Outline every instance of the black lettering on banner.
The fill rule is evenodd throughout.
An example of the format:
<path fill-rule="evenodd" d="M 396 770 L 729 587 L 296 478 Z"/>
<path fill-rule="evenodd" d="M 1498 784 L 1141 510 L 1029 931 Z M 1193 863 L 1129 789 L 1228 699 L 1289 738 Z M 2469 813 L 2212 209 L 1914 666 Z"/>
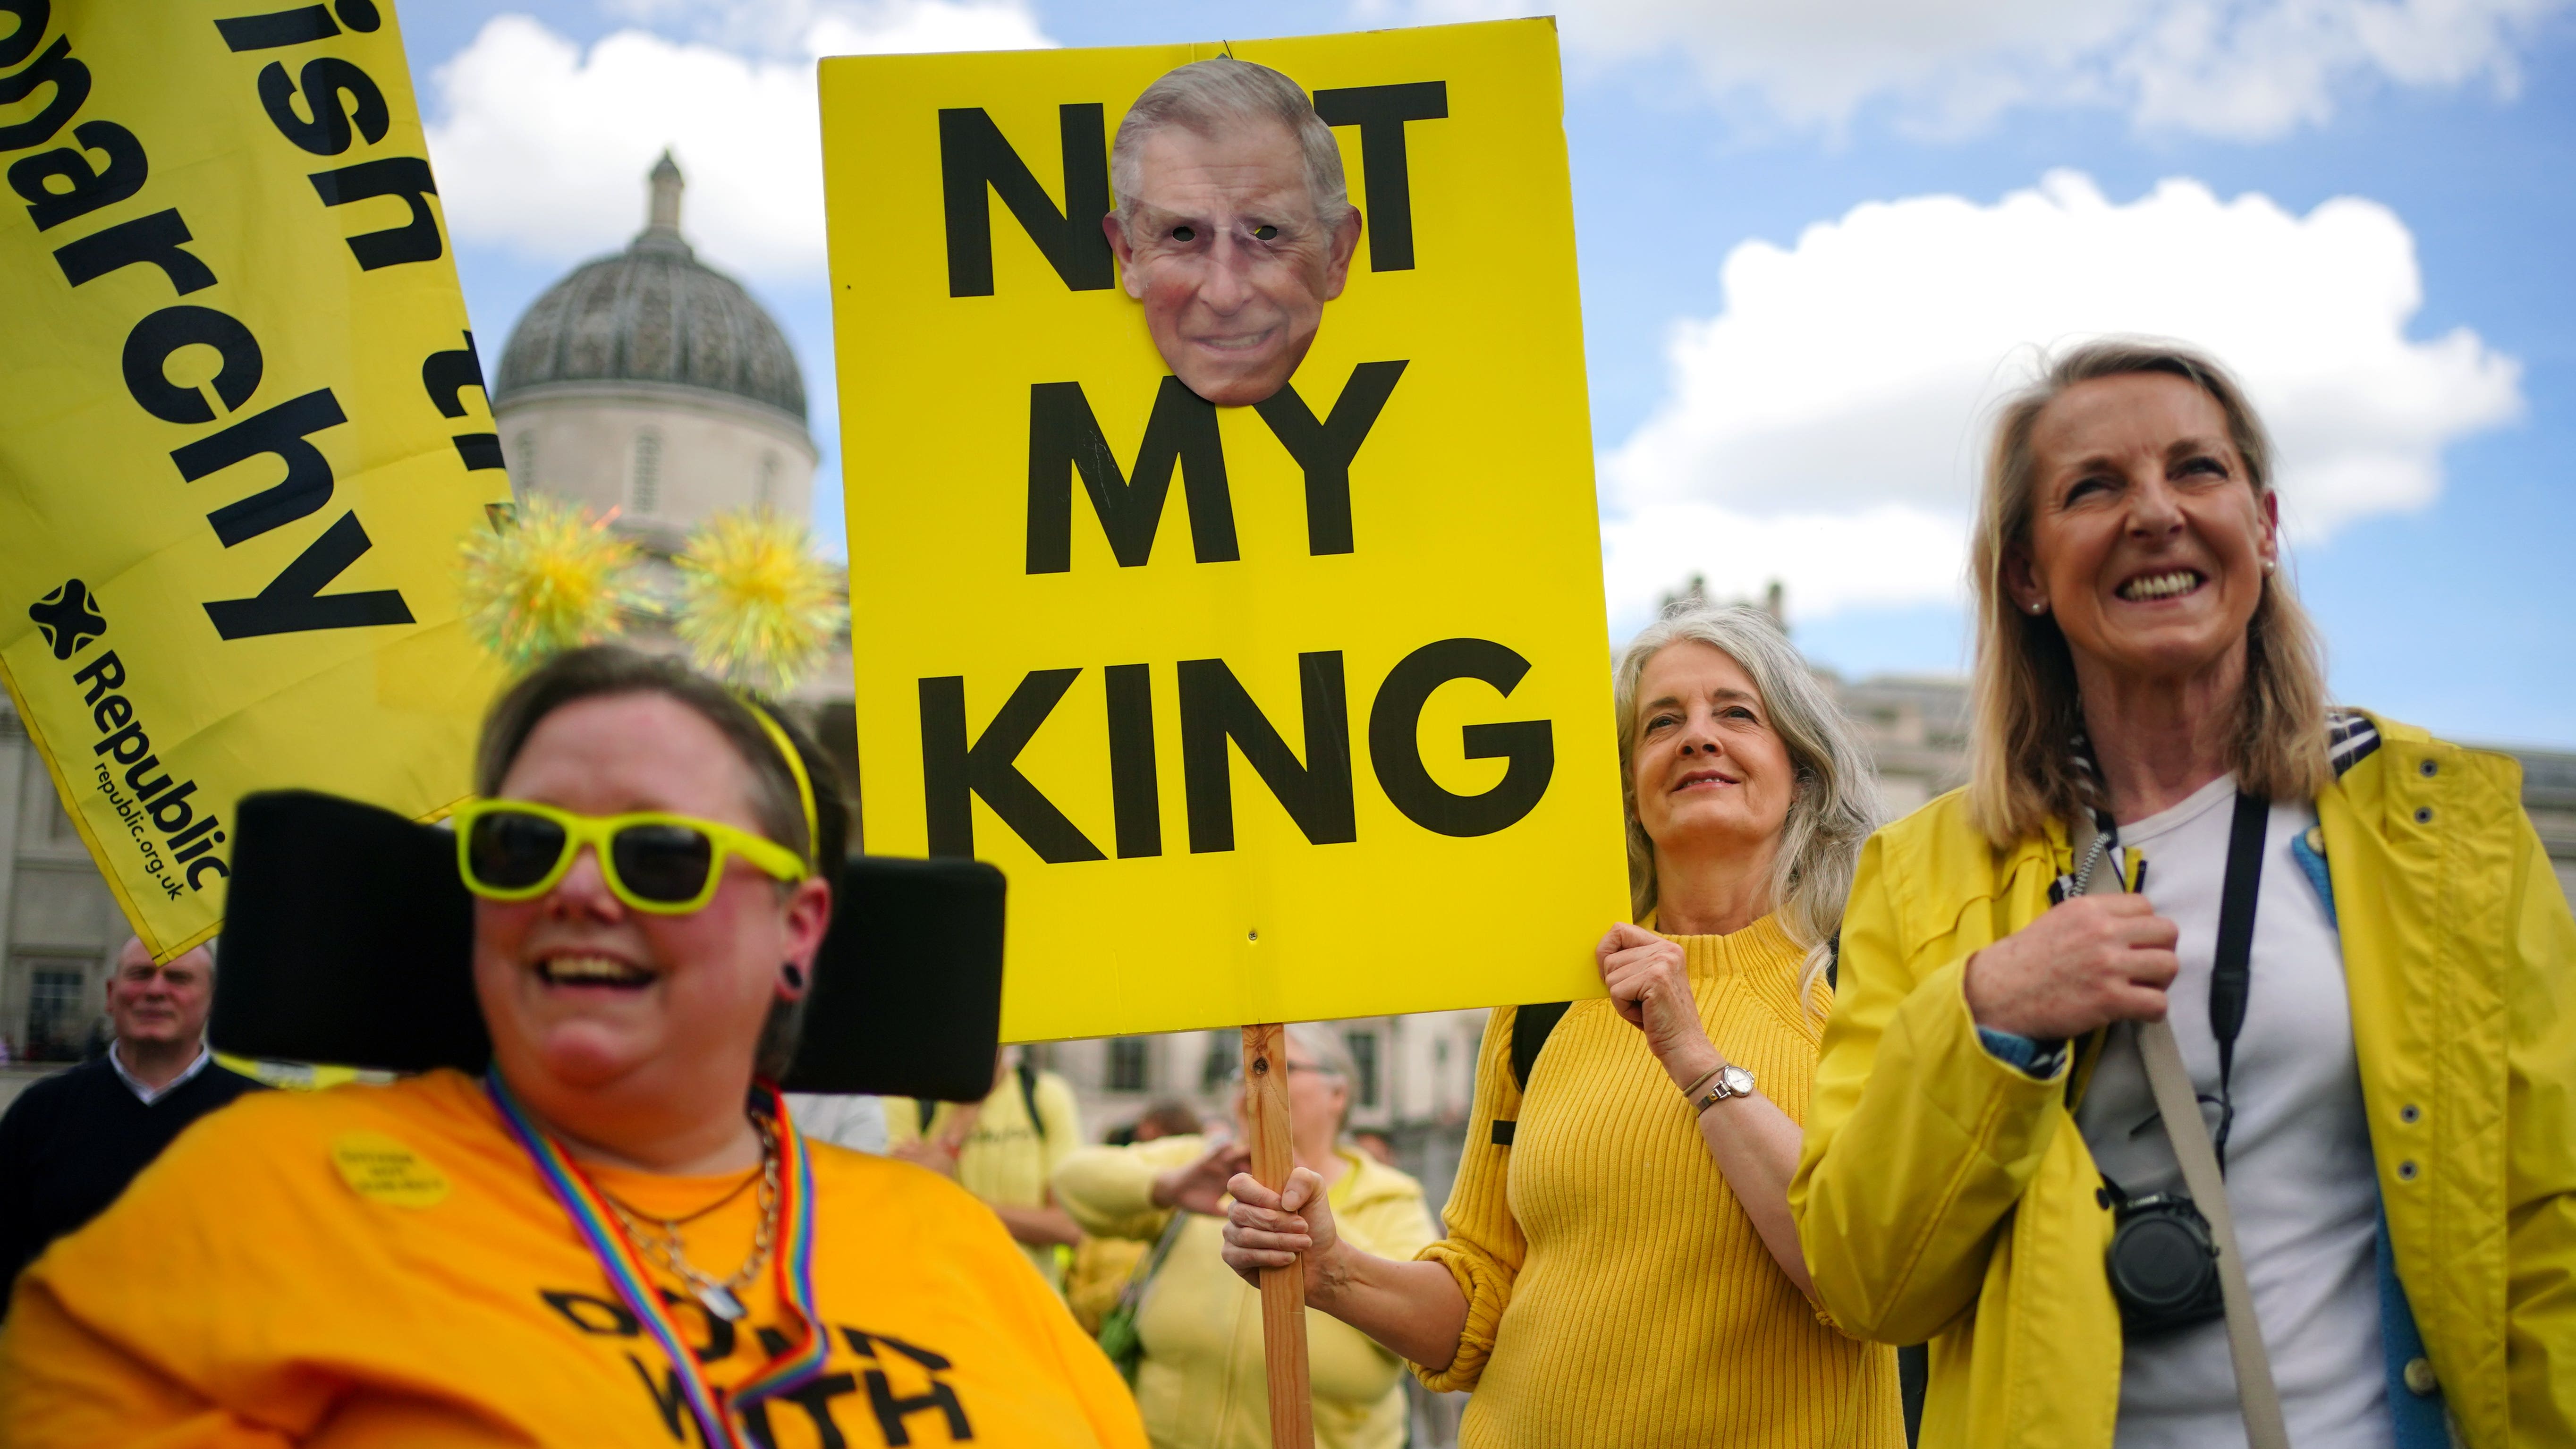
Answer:
<path fill-rule="evenodd" d="M 1453 638 L 1424 645 L 1401 660 L 1377 692 L 1369 720 L 1369 747 L 1376 776 L 1390 801 L 1413 822 L 1435 832 L 1459 838 L 1495 834 L 1522 819 L 1539 801 L 1551 781 L 1554 761 L 1551 722 L 1543 720 L 1467 725 L 1462 731 L 1466 759 L 1501 758 L 1508 760 L 1502 781 L 1478 795 L 1457 795 L 1437 784 L 1423 764 L 1419 739 L 1420 715 L 1431 694 L 1445 682 L 1468 679 L 1480 680 L 1508 698 L 1530 667 L 1526 659 L 1499 643 L 1475 638 Z"/>
<path fill-rule="evenodd" d="M 1406 122 L 1447 118 L 1445 81 L 1320 90 L 1313 96 L 1316 112 L 1329 126 L 1359 125 L 1365 189 L 1366 234 L 1372 271 L 1411 270 L 1415 265 L 1414 231 L 1410 201 L 1408 156 L 1404 126 Z"/>
<path fill-rule="evenodd" d="M 464 331 L 462 348 L 432 352 L 425 358 L 421 372 L 421 381 L 425 392 L 442 417 L 453 419 L 467 416 L 467 407 L 461 395 L 465 388 L 486 389 L 471 331 Z"/>
<path fill-rule="evenodd" d="M 437 191 L 428 161 L 414 157 L 388 157 L 310 175 L 308 179 L 326 207 L 336 207 L 356 201 L 380 197 L 401 197 L 410 205 L 411 220 L 402 226 L 365 233 L 344 239 L 363 270 L 435 260 L 445 254 L 437 221 L 426 199 Z"/>
<path fill-rule="evenodd" d="M 465 331 L 463 348 L 433 352 L 424 361 L 421 380 L 425 391 L 442 416 L 453 419 L 468 415 L 461 391 L 468 387 L 486 388 L 471 332 Z M 452 442 L 464 466 L 470 470 L 505 468 L 505 462 L 497 433 L 477 432 L 453 435 Z"/>
<path fill-rule="evenodd" d="M 539 1290 L 539 1297 L 577 1330 L 586 1334 L 634 1338 L 641 1334 L 641 1326 L 630 1311 L 623 1305 L 607 1298 L 568 1290 Z"/>
<path fill-rule="evenodd" d="M 1299 670 L 1307 760 L 1302 764 L 1221 659 L 1184 660 L 1177 664 L 1188 828 L 1192 853 L 1228 852 L 1236 846 L 1228 741 L 1232 742 L 1312 844 L 1344 843 L 1356 840 L 1352 768 L 1342 654 L 1338 651 L 1300 653 Z"/>
<path fill-rule="evenodd" d="M 1321 424 L 1291 383 L 1256 405 L 1256 410 L 1298 463 L 1304 475 L 1310 556 L 1346 554 L 1354 551 L 1349 468 L 1408 363 L 1400 361 L 1360 363 Z"/>
<path fill-rule="evenodd" d="M 1078 668 L 1032 671 L 1021 682 L 979 738 L 968 739 L 963 676 L 923 678 L 917 683 L 921 712 L 928 853 L 934 856 L 970 857 L 974 855 L 972 799 L 978 797 L 1044 861 L 1051 864 L 1103 860 L 1105 855 L 1016 768 L 1015 760 L 1081 672 Z"/>
<path fill-rule="evenodd" d="M 173 451 L 171 456 L 184 481 L 194 482 L 230 466 L 263 455 L 275 455 L 285 463 L 285 478 L 278 484 L 206 515 L 227 548 L 320 510 L 334 492 L 334 474 L 328 459 L 307 439 L 310 434 L 346 423 L 347 418 L 327 387 L 283 402 Z"/>
<path fill-rule="evenodd" d="M 222 359 L 211 385 L 227 413 L 238 410 L 253 394 L 263 374 L 263 356 L 255 337 L 245 325 L 228 314 L 204 307 L 180 303 L 146 315 L 128 334 L 122 360 L 124 381 L 136 403 L 157 419 L 181 425 L 213 422 L 217 415 L 199 387 L 173 385 L 165 372 L 168 359 L 186 346 L 204 346 L 214 349 Z"/>
<path fill-rule="evenodd" d="M 186 877 L 189 887 L 193 890 L 202 892 L 204 886 L 200 874 L 210 870 L 220 877 L 229 879 L 228 865 L 219 857 L 207 855 L 190 863 L 187 868 Z"/>
<path fill-rule="evenodd" d="M 338 155 L 350 149 L 355 131 L 371 144 L 382 140 L 389 130 L 390 112 L 380 89 L 362 68 L 342 58 L 325 56 L 306 63 L 296 79 L 291 79 L 283 62 L 271 62 L 258 74 L 257 89 L 261 104 L 279 132 L 299 148 L 316 155 Z M 294 106 L 299 84 L 311 118 L 300 117 Z M 352 103 L 344 107 L 340 97 L 344 91 Z"/>
<path fill-rule="evenodd" d="M 177 294 L 184 295 L 215 285 L 216 277 L 203 261 L 181 248 L 193 238 L 179 212 L 174 207 L 122 222 L 57 248 L 53 255 L 70 284 L 76 287 L 132 264 L 145 263 L 158 267 L 168 278 Z"/>
<path fill-rule="evenodd" d="M 0 0 L 0 15 L 16 16 L 16 28 L 0 41 L 0 71 L 15 67 L 36 51 L 50 25 L 50 0 Z"/>
<path fill-rule="evenodd" d="M 989 193 L 998 196 L 1071 291 L 1103 290 L 1115 285 L 1115 260 L 1101 221 L 1112 208 L 1103 105 L 1067 104 L 1059 108 L 1065 206 L 1061 213 L 983 108 L 942 109 L 938 116 L 950 296 L 991 296 L 994 290 Z"/>
<path fill-rule="evenodd" d="M 148 160 L 139 142 L 126 128 L 112 121 L 92 120 L 77 125 L 72 133 L 79 144 L 38 153 L 11 164 L 7 174 L 12 189 L 28 203 L 27 210 L 39 232 L 135 195 L 148 177 Z M 105 167 L 92 167 L 85 151 L 105 153 Z M 56 178 L 66 183 L 67 189 L 55 192 L 46 184 Z"/>
<path fill-rule="evenodd" d="M 1182 470 L 1195 558 L 1202 564 L 1240 559 L 1215 408 L 1168 375 L 1160 385 L 1132 473 L 1123 473 L 1078 382 L 1040 383 L 1031 386 L 1026 562 L 1030 575 L 1071 571 L 1072 478 L 1078 472 L 1119 566 L 1140 567 L 1149 560 L 1176 465 Z"/>
<path fill-rule="evenodd" d="M 90 686 L 84 696 L 84 704 L 96 706 L 103 695 L 112 690 L 121 689 L 126 683 L 126 674 L 117 654 L 112 650 L 108 650 L 74 673 L 73 682 Z"/>
<path fill-rule="evenodd" d="M 38 86 L 50 83 L 54 89 L 45 106 L 30 120 L 0 126 L 0 152 L 23 149 L 48 142 L 77 111 L 90 95 L 92 77 L 84 63 L 70 56 L 69 36 L 60 36 L 38 59 L 12 76 L 0 77 L 0 106 L 13 105 L 30 97 Z M 41 30 L 44 18 L 41 11 L 33 17 L 21 11 L 19 24 Z"/>
<path fill-rule="evenodd" d="M 254 598 L 208 601 L 202 605 L 220 636 L 227 641 L 276 634 L 414 623 L 415 619 L 398 590 L 372 590 L 326 595 L 319 593 L 371 548 L 371 543 L 353 511 L 345 512 Z"/>
<path fill-rule="evenodd" d="M 1149 664 L 1110 665 L 1105 669 L 1110 767 L 1117 852 L 1120 859 L 1157 856 L 1163 852 Z"/>
<path fill-rule="evenodd" d="M 333 11 L 352 30 L 367 34 L 379 28 L 382 18 L 372 0 L 338 0 L 328 11 L 320 4 L 261 14 L 216 20 L 215 24 L 230 50 L 235 53 L 297 45 L 330 38 L 340 33 L 332 18 Z"/>

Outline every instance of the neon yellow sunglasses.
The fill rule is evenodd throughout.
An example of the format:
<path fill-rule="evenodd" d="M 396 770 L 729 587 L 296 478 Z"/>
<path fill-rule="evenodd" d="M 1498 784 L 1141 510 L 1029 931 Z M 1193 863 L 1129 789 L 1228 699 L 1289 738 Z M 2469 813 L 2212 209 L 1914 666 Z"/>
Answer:
<path fill-rule="evenodd" d="M 719 822 L 656 811 L 592 817 L 529 801 L 472 799 L 453 811 L 460 874 L 469 891 L 488 899 L 519 902 L 542 895 L 559 884 L 584 845 L 594 848 L 609 890 L 630 908 L 653 914 L 684 914 L 703 909 L 720 885 L 727 860 L 737 856 L 782 882 L 802 881 L 812 872 L 800 856 L 778 843 Z"/>

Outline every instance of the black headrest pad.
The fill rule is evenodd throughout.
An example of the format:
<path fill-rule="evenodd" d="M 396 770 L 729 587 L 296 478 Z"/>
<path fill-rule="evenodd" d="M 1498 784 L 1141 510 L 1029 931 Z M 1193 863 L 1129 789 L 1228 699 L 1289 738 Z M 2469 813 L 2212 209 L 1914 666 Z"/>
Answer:
<path fill-rule="evenodd" d="M 222 1050 L 244 1056 L 412 1071 L 448 1066 L 480 1073 L 491 1051 L 471 982 L 473 900 L 458 878 L 453 835 L 371 806 L 311 791 L 246 796 L 234 810 L 232 872 L 210 1036 Z M 797 1057 L 783 1085 L 790 1089 L 978 1101 L 990 1090 L 999 1021 L 1005 887 L 999 871 L 973 861 L 855 857 L 842 870 L 832 927 L 818 959 Z"/>

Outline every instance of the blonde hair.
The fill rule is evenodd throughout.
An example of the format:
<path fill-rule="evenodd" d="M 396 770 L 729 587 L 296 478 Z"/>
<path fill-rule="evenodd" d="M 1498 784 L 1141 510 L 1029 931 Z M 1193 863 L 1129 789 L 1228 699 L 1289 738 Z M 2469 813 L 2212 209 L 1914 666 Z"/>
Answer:
<path fill-rule="evenodd" d="M 1773 865 L 1770 905 L 1790 939 L 1807 951 L 1797 987 L 1804 1001 L 1831 961 L 1860 848 L 1879 821 L 1873 768 L 1849 720 L 1769 614 L 1750 606 L 1687 604 L 1673 609 L 1632 639 L 1617 665 L 1614 696 L 1633 910 L 1640 921 L 1660 903 L 1653 844 L 1639 820 L 1634 777 L 1635 740 L 1642 672 L 1652 657 L 1678 642 L 1701 642 L 1729 656 L 1749 675 L 1790 758 L 1796 786 Z"/>
<path fill-rule="evenodd" d="M 2005 587 L 2005 570 L 2015 555 L 2028 553 L 2037 479 L 2030 438 L 2046 406 L 2079 383 L 2115 376 L 2159 373 L 2189 380 L 2219 405 L 2258 502 L 2272 492 L 2273 462 L 2270 439 L 2237 380 L 2213 358 L 2180 343 L 2141 338 L 2108 338 L 2078 345 L 2047 363 L 2038 379 L 2003 404 L 1997 416 L 1972 542 L 1972 582 L 1978 601 L 1969 805 L 1971 819 L 1998 848 L 2045 833 L 2046 822 L 2098 803 L 2094 780 L 2074 760 L 2072 743 L 2083 727 L 2073 656 L 2053 614 L 2024 614 Z M 2275 799 L 2309 799 L 2331 779 L 2326 751 L 2324 670 L 2315 630 L 2282 575 L 2268 574 L 2247 630 L 2247 666 L 2228 733 L 2230 763 L 2244 789 Z"/>

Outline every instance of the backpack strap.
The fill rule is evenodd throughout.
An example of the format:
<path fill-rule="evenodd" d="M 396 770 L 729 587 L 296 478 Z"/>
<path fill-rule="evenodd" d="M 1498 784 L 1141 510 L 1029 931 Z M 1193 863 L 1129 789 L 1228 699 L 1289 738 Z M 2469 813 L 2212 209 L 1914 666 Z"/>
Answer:
<path fill-rule="evenodd" d="M 1571 1001 L 1516 1006 L 1512 1032 L 1511 1066 L 1515 1089 L 1525 1091 L 1532 1070 L 1549 1036 L 1571 1006 Z M 1492 1125 L 1492 1142 L 1499 1146 L 1512 1146 L 1517 1120 L 1496 1119 Z"/>
<path fill-rule="evenodd" d="M 1016 1073 L 1025 1108 L 1033 1130 L 1043 1145 L 1046 1137 L 1046 1126 L 1038 1110 L 1035 1098 L 1036 1071 L 1024 1058 L 1016 1067 Z"/>

